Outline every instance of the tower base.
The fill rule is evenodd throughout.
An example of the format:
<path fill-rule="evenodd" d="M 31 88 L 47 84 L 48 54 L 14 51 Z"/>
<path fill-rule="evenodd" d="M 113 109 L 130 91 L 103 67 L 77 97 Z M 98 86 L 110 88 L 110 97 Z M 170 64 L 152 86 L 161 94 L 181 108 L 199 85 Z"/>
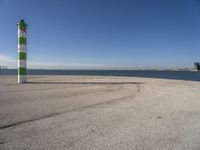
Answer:
<path fill-rule="evenodd" d="M 18 74 L 18 83 L 26 83 L 27 82 L 27 78 L 26 75 L 21 75 L 19 76 Z"/>

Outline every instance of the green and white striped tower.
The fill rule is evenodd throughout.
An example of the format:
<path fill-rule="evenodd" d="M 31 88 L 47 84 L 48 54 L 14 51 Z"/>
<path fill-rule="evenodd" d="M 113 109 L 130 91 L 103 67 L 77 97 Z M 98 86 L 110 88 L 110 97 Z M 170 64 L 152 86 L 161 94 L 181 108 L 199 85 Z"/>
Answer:
<path fill-rule="evenodd" d="M 27 45 L 26 33 L 27 25 L 22 18 L 18 24 L 17 23 L 18 27 L 18 83 L 23 83 L 27 82 L 27 76 L 26 78 L 27 72 L 27 50 L 26 43 Z"/>

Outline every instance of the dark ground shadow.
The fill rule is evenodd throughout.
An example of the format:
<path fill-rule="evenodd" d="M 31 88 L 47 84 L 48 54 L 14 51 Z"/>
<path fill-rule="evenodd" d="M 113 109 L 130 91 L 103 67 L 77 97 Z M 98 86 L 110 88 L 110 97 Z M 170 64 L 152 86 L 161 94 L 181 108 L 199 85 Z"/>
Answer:
<path fill-rule="evenodd" d="M 102 85 L 109 84 L 144 84 L 141 82 L 57 82 L 47 81 L 39 82 L 35 81 L 37 82 L 28 82 L 25 84 L 92 84 L 90 85 L 99 84 L 104 84 Z"/>

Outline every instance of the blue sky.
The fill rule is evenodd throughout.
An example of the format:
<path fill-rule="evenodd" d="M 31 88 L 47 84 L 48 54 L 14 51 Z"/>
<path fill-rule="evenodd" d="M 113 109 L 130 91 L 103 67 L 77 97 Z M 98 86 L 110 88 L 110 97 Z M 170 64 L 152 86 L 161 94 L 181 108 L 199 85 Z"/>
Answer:
<path fill-rule="evenodd" d="M 11 68 L 17 67 L 17 28 L 16 23 L 23 17 L 28 24 L 28 68 L 79 69 L 136 69 L 140 68 L 145 69 L 149 68 L 152 69 L 158 68 L 159 69 L 192 67 L 194 61 L 200 61 L 200 0 L 0 0 L 0 65 L 7 65 Z"/>

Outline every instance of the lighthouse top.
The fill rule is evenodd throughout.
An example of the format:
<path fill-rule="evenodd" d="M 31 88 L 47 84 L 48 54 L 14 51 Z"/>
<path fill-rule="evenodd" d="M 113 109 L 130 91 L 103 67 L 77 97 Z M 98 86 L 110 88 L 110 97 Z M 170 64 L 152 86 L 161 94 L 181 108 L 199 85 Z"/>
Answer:
<path fill-rule="evenodd" d="M 23 30 L 26 30 L 27 26 L 27 25 L 24 20 L 25 19 L 21 19 L 19 23 L 18 24 L 19 28 Z"/>

